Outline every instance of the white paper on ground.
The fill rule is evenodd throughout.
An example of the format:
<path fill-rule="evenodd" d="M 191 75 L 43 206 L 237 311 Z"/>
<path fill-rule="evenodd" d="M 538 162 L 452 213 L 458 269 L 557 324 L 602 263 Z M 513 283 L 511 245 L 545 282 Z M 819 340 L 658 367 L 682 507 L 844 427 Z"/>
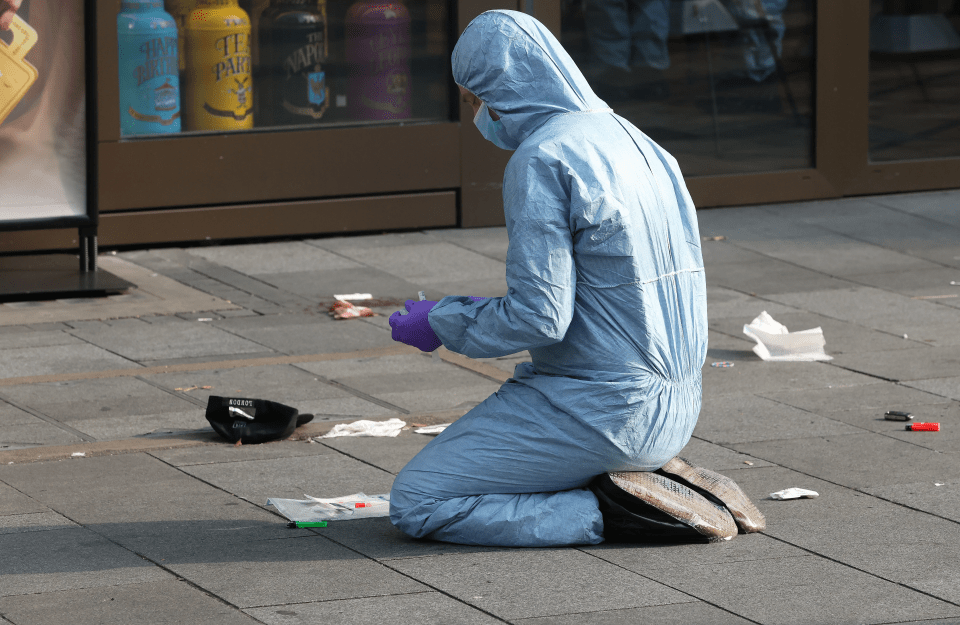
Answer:
<path fill-rule="evenodd" d="M 784 500 L 804 498 L 815 498 L 820 495 L 815 491 L 794 487 L 771 493 L 769 496 L 770 499 L 779 500 Z"/>
<path fill-rule="evenodd" d="M 767 312 L 764 311 L 743 329 L 744 334 L 756 341 L 753 351 L 764 361 L 826 361 L 833 359 L 824 352 L 825 341 L 821 327 L 790 333 L 786 327 L 773 319 Z"/>
<path fill-rule="evenodd" d="M 321 439 L 337 437 L 357 437 L 361 436 L 384 437 L 397 437 L 406 423 L 398 418 L 394 418 L 387 421 L 378 421 L 362 420 L 347 424 L 336 424 L 328 433 L 316 438 Z"/>
<path fill-rule="evenodd" d="M 341 301 L 360 300 L 367 300 L 372 299 L 372 293 L 353 293 L 351 294 L 335 294 L 334 298 Z"/>
<path fill-rule="evenodd" d="M 415 429 L 414 432 L 420 434 L 433 435 L 437 435 L 443 431 L 452 424 L 447 423 L 446 424 L 442 424 L 422 427 Z"/>
<path fill-rule="evenodd" d="M 352 495 L 325 499 L 316 498 L 304 495 L 308 499 L 302 500 L 271 498 L 266 501 L 268 506 L 273 506 L 285 517 L 290 521 L 305 522 L 312 522 L 336 520 L 349 520 L 363 518 L 389 516 L 389 494 L 368 496 L 363 493 L 357 493 Z M 355 507 L 359 502 L 363 507 Z"/>

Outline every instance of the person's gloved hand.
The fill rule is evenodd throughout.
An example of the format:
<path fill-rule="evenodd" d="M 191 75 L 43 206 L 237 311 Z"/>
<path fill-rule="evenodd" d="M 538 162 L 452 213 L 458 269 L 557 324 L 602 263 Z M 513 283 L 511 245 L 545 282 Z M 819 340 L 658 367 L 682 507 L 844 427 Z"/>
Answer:
<path fill-rule="evenodd" d="M 389 316 L 389 324 L 392 329 L 392 336 L 393 340 L 416 347 L 425 352 L 432 352 L 443 344 L 434 332 L 428 322 L 428 313 L 438 302 L 426 300 L 422 301 L 406 300 L 405 307 L 407 314 L 398 311 Z"/>

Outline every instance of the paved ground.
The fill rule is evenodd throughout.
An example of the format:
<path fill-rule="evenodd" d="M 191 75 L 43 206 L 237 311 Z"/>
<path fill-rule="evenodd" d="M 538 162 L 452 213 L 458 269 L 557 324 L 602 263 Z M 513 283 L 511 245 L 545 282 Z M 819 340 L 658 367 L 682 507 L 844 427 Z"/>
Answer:
<path fill-rule="evenodd" d="M 394 475 L 429 439 L 408 430 L 395 439 L 330 439 L 321 445 L 300 439 L 240 448 L 216 441 L 202 416 L 207 394 L 267 397 L 319 415 L 294 438 L 319 434 L 338 421 L 399 417 L 411 424 L 449 421 L 495 390 L 524 355 L 478 363 L 447 352 L 435 359 L 391 342 L 385 316 L 336 322 L 325 313 L 334 293 L 366 291 L 383 300 L 461 293 L 495 295 L 504 292 L 505 233 L 502 229 L 438 231 L 273 243 L 127 252 L 103 258 L 103 266 L 140 284 L 137 291 L 103 300 L 0 304 L 0 623 L 500 623 L 958 623 L 960 613 L 960 285 L 960 220 L 960 191 L 700 212 L 709 290 L 711 346 L 704 372 L 704 409 L 686 456 L 733 477 L 752 496 L 768 520 L 768 531 L 716 545 L 654 547 L 624 546 L 523 550 L 465 547 L 406 539 L 383 518 L 344 522 L 319 530 L 290 530 L 265 504 L 265 498 L 388 493 Z M 822 326 L 833 362 L 767 364 L 754 355 L 741 327 L 764 310 L 793 330 Z M 881 418 L 886 409 L 910 410 L 921 420 L 941 422 L 941 433 L 913 433 Z M 819 499 L 782 502 L 765 499 L 770 492 L 793 486 L 817 490 Z M 715 361 L 734 361 L 734 368 L 711 368 Z"/>

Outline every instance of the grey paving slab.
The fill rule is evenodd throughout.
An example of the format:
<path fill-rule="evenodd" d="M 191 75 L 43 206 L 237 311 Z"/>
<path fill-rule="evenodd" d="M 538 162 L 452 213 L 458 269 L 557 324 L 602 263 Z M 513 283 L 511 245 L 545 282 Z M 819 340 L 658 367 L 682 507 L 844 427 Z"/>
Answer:
<path fill-rule="evenodd" d="M 27 348 L 17 348 L 4 350 L 4 357 L 0 365 L 0 378 L 8 378 L 67 373 L 74 373 L 136 367 L 136 363 L 107 349 L 89 343 Z"/>
<path fill-rule="evenodd" d="M 708 316 L 711 321 L 729 318 L 733 319 L 732 324 L 741 324 L 732 335 L 737 336 L 742 336 L 742 325 L 749 323 L 762 312 L 766 311 L 774 317 L 787 313 L 798 312 L 797 308 L 756 296 L 743 293 L 720 286 L 708 284 L 707 289 Z"/>
<path fill-rule="evenodd" d="M 362 293 L 369 293 L 376 299 L 396 300 L 402 302 L 407 299 L 417 299 L 417 292 L 423 289 L 423 285 L 418 285 L 403 279 L 386 270 L 363 266 L 362 267 L 325 271 L 315 271 L 304 274 L 276 274 L 262 277 L 279 288 L 291 290 L 315 301 L 328 305 L 333 303 L 335 294 Z"/>
<path fill-rule="evenodd" d="M 332 270 L 356 268 L 359 264 L 344 257 L 303 242 L 289 241 L 272 243 L 216 246 L 190 248 L 187 252 L 191 255 L 197 256 L 248 275 L 258 276 L 264 274 L 293 273 L 316 270 Z"/>
<path fill-rule="evenodd" d="M 916 510 L 784 469 L 773 468 L 744 473 L 739 483 L 754 491 L 773 491 L 792 486 L 813 489 L 821 495 L 815 499 L 784 501 L 760 500 L 756 502 L 768 521 L 765 534 L 879 577 L 927 593 L 956 604 L 960 589 L 960 574 L 952 564 L 960 555 L 960 527 L 957 523 Z M 920 618 L 920 613 L 912 613 L 899 618 Z"/>
<path fill-rule="evenodd" d="M 734 367 L 728 368 L 712 367 L 710 362 L 706 363 L 703 369 L 703 388 L 704 396 L 730 394 L 766 394 L 772 392 L 795 389 L 808 389 L 812 392 L 816 389 L 876 383 L 876 378 L 864 375 L 822 362 L 765 362 L 754 356 L 752 360 L 746 355 L 742 361 L 737 361 Z"/>
<path fill-rule="evenodd" d="M 167 564 L 171 570 L 224 600 L 242 608 L 402 594 L 429 590 L 423 584 L 317 535 L 284 539 L 247 541 L 243 548 L 227 561 L 214 559 L 207 562 L 175 562 Z"/>
<path fill-rule="evenodd" d="M 715 265 L 706 273 L 708 285 L 721 286 L 745 293 L 766 296 L 777 294 L 792 294 L 831 289 L 846 289 L 852 286 L 850 282 L 775 259 L 767 259 L 760 262 L 723 265 Z"/>
<path fill-rule="evenodd" d="M 394 475 L 339 453 L 324 453 L 318 455 L 200 465 L 183 466 L 182 470 L 202 480 L 259 505 L 264 505 L 268 498 L 304 499 L 305 494 L 314 497 L 335 497 L 360 492 L 372 495 L 389 493 Z"/>
<path fill-rule="evenodd" d="M 111 415 L 98 418 L 90 418 L 72 423 L 72 427 L 99 441 L 118 440 L 168 433 L 194 432 L 200 430 L 213 432 L 204 416 L 203 408 L 194 405 L 192 410 L 181 412 L 172 412 L 150 415 L 125 416 L 121 412 L 105 413 Z"/>
<path fill-rule="evenodd" d="M 16 449 L 44 445 L 64 445 L 82 441 L 81 437 L 56 425 L 26 413 L 14 416 L 0 414 L 0 450 Z"/>
<path fill-rule="evenodd" d="M 54 530 L 0 534 L 0 550 L 5 555 L 0 562 L 0 575 L 5 580 L 0 589 L 0 596 L 24 595 L 62 590 L 170 580 L 170 574 L 92 531 L 82 528 L 66 528 Z"/>
<path fill-rule="evenodd" d="M 13 488 L 7 484 L 0 482 L 0 517 L 8 515 L 20 515 L 41 513 L 45 513 L 51 511 L 46 506 L 27 496 Z"/>
<path fill-rule="evenodd" d="M 954 299 L 949 297 L 944 298 L 941 296 L 958 296 L 958 287 L 950 283 L 960 281 L 960 269 L 954 268 L 945 268 L 940 265 L 928 262 L 926 267 L 914 269 L 899 269 L 895 271 L 885 272 L 876 271 L 855 276 L 854 282 L 913 297 L 931 298 L 931 303 L 948 303 L 937 301 L 941 299 Z"/>
<path fill-rule="evenodd" d="M 374 622 L 388 622 L 397 625 L 480 625 L 503 622 L 478 610 L 437 592 L 418 592 L 420 593 L 367 598 L 296 604 L 295 605 L 248 609 L 247 613 L 255 617 L 261 622 L 273 625 L 289 625 L 323 623 L 332 625 Z"/>
<path fill-rule="evenodd" d="M 0 480 L 10 485 L 44 505 L 85 526 L 97 525 L 99 533 L 110 536 L 121 535 L 147 536 L 162 524 L 200 526 L 209 522 L 247 521 L 251 524 L 267 520 L 274 522 L 275 516 L 197 479 L 146 454 L 132 453 L 117 455 L 0 466 Z"/>
<path fill-rule="evenodd" d="M 951 476 L 940 482 L 933 482 L 927 481 L 908 484 L 900 484 L 865 488 L 864 491 L 872 495 L 960 523 L 960 479 L 956 476 Z"/>
<path fill-rule="evenodd" d="M 402 279 L 428 290 L 430 285 L 449 280 L 452 275 L 461 280 L 477 280 L 504 275 L 504 263 L 444 241 L 436 243 L 434 238 L 431 242 L 391 247 L 370 247 L 359 249 L 340 249 L 339 253 L 371 267 L 388 272 Z"/>
<path fill-rule="evenodd" d="M 396 437 L 348 437 L 323 439 L 322 444 L 349 456 L 380 468 L 392 474 L 396 474 L 434 437 L 415 433 L 411 431 L 404 431 Z M 404 418 L 409 425 L 413 422 L 410 418 Z"/>
<path fill-rule="evenodd" d="M 775 314 L 774 319 L 787 327 L 789 331 L 794 332 L 821 327 L 825 341 L 824 351 L 829 355 L 841 353 L 854 353 L 905 349 L 918 346 L 915 341 L 903 340 L 902 335 L 894 335 L 858 325 L 854 323 L 836 320 L 813 313 L 799 312 Z M 750 323 L 751 319 L 744 321 L 740 319 L 720 318 L 710 320 L 710 328 L 731 336 L 743 335 L 742 330 L 745 323 Z"/>
<path fill-rule="evenodd" d="M 79 526 L 68 519 L 52 511 L 43 512 L 0 516 L 0 535 L 27 532 L 47 531 Z"/>
<path fill-rule="evenodd" d="M 379 358 L 353 359 L 300 364 L 302 368 L 413 412 L 425 412 L 450 409 L 465 402 L 481 401 L 497 390 L 500 384 L 440 360 L 414 354 Z"/>
<path fill-rule="evenodd" d="M 348 352 L 395 345 L 388 331 L 359 319 L 335 321 L 325 313 L 318 312 L 314 315 L 295 314 L 253 318 L 249 317 L 229 319 L 217 322 L 218 327 L 285 354 L 307 354 Z"/>
<path fill-rule="evenodd" d="M 704 397 L 700 416 L 693 435 L 714 443 L 725 444 L 780 440 L 801 439 L 817 436 L 853 434 L 862 431 L 855 427 L 755 395 L 710 395 Z"/>
<path fill-rule="evenodd" d="M 424 245 L 437 242 L 428 232 L 421 231 L 415 232 L 404 232 L 367 235 L 329 237 L 304 240 L 307 243 L 351 258 L 359 250 L 366 250 L 372 248 L 401 248 L 414 245 Z"/>
<path fill-rule="evenodd" d="M 828 415 L 834 418 L 844 419 L 834 414 L 849 411 L 871 414 L 881 419 L 886 410 L 914 410 L 917 406 L 945 403 L 943 397 L 900 384 L 874 379 L 873 383 L 852 385 L 837 385 L 830 388 L 822 388 L 813 393 L 805 389 L 764 392 L 762 396 L 775 401 L 819 414 Z"/>
<path fill-rule="evenodd" d="M 712 210 L 698 211 L 699 230 L 702 237 L 724 236 L 728 242 L 740 245 L 748 241 L 758 241 L 815 238 L 830 233 L 817 225 L 804 224 L 790 218 L 799 211 L 809 211 L 816 208 L 816 202 L 804 202 L 787 204 L 737 207 L 732 210 Z"/>
<path fill-rule="evenodd" d="M 951 476 L 960 475 L 960 455 L 940 453 L 877 433 L 864 433 L 731 444 L 733 448 L 809 475 L 854 488 L 926 481 L 945 481 Z M 901 431 L 903 426 L 892 425 L 891 430 L 898 427 Z"/>
<path fill-rule="evenodd" d="M 853 623 L 885 623 L 898 619 L 922 617 L 930 618 L 960 615 L 960 609 L 956 606 L 826 559 L 806 556 L 754 561 L 735 562 L 669 569 L 655 572 L 652 577 L 701 599 L 759 623 L 770 624 Z"/>
<path fill-rule="evenodd" d="M 251 367 L 219 368 L 181 373 L 166 373 L 144 377 L 151 382 L 169 390 L 191 388 L 189 396 L 206 404 L 210 395 L 230 397 L 251 397 L 272 400 L 292 406 L 305 413 L 310 412 L 301 408 L 300 403 L 308 400 L 341 399 L 352 397 L 349 393 L 329 384 L 298 367 L 289 365 L 268 365 Z"/>
<path fill-rule="evenodd" d="M 843 354 L 836 357 L 834 363 L 838 366 L 894 381 L 914 381 L 941 378 L 952 378 L 960 368 L 960 345 L 949 347 L 924 347 L 912 349 L 864 354 Z"/>
<path fill-rule="evenodd" d="M 884 195 L 871 198 L 873 202 L 895 210 L 924 217 L 931 220 L 955 226 L 960 227 L 960 212 L 956 209 L 960 196 L 955 189 L 947 191 Z"/>
<path fill-rule="evenodd" d="M 889 271 L 922 270 L 933 270 L 942 269 L 940 265 L 896 251 L 856 240 L 839 234 L 825 234 L 814 239 L 807 238 L 787 240 L 752 241 L 741 244 L 764 255 L 794 264 L 831 276 L 847 278 L 854 277 L 855 281 L 859 281 L 859 275 Z"/>
<path fill-rule="evenodd" d="M 487 553 L 504 550 L 502 548 L 462 545 L 423 539 L 415 539 L 408 536 L 393 526 L 388 517 L 375 517 L 331 524 L 317 532 L 330 539 L 370 558 L 383 561 L 392 560 L 399 558 L 417 558 L 469 553 Z"/>
<path fill-rule="evenodd" d="M 916 380 L 908 382 L 908 385 L 937 395 L 942 397 L 960 401 L 960 377 L 949 377 L 924 380 Z"/>
<path fill-rule="evenodd" d="M 767 259 L 766 255 L 736 245 L 726 240 L 706 240 L 701 242 L 701 249 L 705 268 L 708 273 L 712 271 L 714 266 L 722 264 L 759 262 Z"/>
<path fill-rule="evenodd" d="M 5 332 L 0 335 L 0 349 L 5 350 L 23 348 L 48 347 L 62 345 L 74 345 L 83 344 L 80 340 L 64 331 L 32 331 L 24 326 L 13 326 L 20 330 L 16 332 Z"/>
<path fill-rule="evenodd" d="M 806 293 L 799 292 L 771 294 L 770 299 L 836 319 L 854 322 L 866 327 L 882 330 L 896 336 L 908 335 L 915 339 L 935 339 L 942 328 L 960 323 L 960 311 L 936 304 L 928 300 L 917 300 L 910 297 L 870 287 L 855 287 L 847 289 L 814 291 Z"/>
<path fill-rule="evenodd" d="M 387 561 L 390 566 L 458 599 L 499 617 L 509 620 L 611 609 L 620 609 L 685 602 L 690 600 L 689 596 L 635 574 L 625 574 L 623 569 L 575 549 L 528 550 L 470 553 L 424 558 L 406 558 Z"/>
<path fill-rule="evenodd" d="M 82 420 L 98 419 L 115 414 L 125 417 L 143 415 L 156 415 L 167 412 L 180 412 L 195 409 L 194 404 L 163 391 L 141 380 L 131 377 L 80 380 L 9 386 L 2 389 L 3 394 L 22 404 L 63 421 L 73 424 Z"/>
<path fill-rule="evenodd" d="M 685 570 L 702 566 L 727 564 L 739 562 L 774 560 L 809 555 L 804 550 L 762 534 L 736 535 L 732 540 L 719 543 L 676 545 L 643 545 L 603 544 L 582 549 L 598 558 L 639 574 L 656 578 L 656 572 L 668 569 L 678 569 Z"/>
<path fill-rule="evenodd" d="M 633 625 L 639 623 L 655 623 L 659 625 L 745 625 L 750 622 L 732 613 L 700 601 L 695 602 L 619 610 L 607 610 L 596 612 L 561 615 L 542 618 L 520 619 L 512 621 L 518 625 Z"/>
<path fill-rule="evenodd" d="M 289 441 L 274 441 L 265 443 L 237 446 L 225 442 L 209 444 L 197 447 L 177 448 L 153 451 L 149 454 L 168 464 L 178 467 L 236 462 L 282 458 L 290 458 L 337 453 L 326 446 Z"/>
<path fill-rule="evenodd" d="M 151 583 L 136 583 L 118 586 L 51 592 L 0 599 L 0 611 L 9 616 L 18 625 L 127 625 L 131 623 L 148 623 L 158 625 L 171 625 L 188 622 L 216 625 L 252 625 L 255 621 L 238 610 L 211 597 L 182 581 L 164 580 Z"/>
<path fill-rule="evenodd" d="M 746 471 L 747 467 L 759 468 L 773 465 L 768 462 L 695 437 L 688 442 L 679 455 L 697 465 L 719 472 L 724 472 L 742 469 Z"/>
<path fill-rule="evenodd" d="M 73 330 L 76 336 L 121 356 L 138 362 L 178 358 L 263 352 L 264 346 L 214 327 L 209 323 L 190 322 L 183 320 L 173 323 L 161 325 L 147 323 L 138 319 L 124 319 L 113 323 L 107 328 L 96 330 Z"/>
<path fill-rule="evenodd" d="M 352 396 L 314 400 L 305 400 L 297 403 L 297 408 L 304 414 L 314 414 L 316 421 L 343 420 L 351 419 L 355 420 L 399 416 L 404 415 L 402 413 L 361 398 Z"/>
<path fill-rule="evenodd" d="M 425 234 L 430 237 L 442 239 L 446 241 L 471 250 L 488 257 L 505 263 L 509 242 L 509 238 L 505 227 L 487 227 L 483 228 L 471 228 L 441 229 L 426 231 Z"/>

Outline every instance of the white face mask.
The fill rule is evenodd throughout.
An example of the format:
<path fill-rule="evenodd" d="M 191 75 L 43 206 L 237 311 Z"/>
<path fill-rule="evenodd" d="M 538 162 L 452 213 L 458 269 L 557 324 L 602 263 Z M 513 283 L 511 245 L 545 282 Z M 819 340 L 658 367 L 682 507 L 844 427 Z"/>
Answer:
<path fill-rule="evenodd" d="M 474 119 L 474 123 L 484 138 L 485 138 L 501 149 L 510 150 L 514 150 L 520 145 L 509 137 L 506 132 L 501 120 L 493 120 L 486 103 L 482 102 L 480 107 Z"/>

